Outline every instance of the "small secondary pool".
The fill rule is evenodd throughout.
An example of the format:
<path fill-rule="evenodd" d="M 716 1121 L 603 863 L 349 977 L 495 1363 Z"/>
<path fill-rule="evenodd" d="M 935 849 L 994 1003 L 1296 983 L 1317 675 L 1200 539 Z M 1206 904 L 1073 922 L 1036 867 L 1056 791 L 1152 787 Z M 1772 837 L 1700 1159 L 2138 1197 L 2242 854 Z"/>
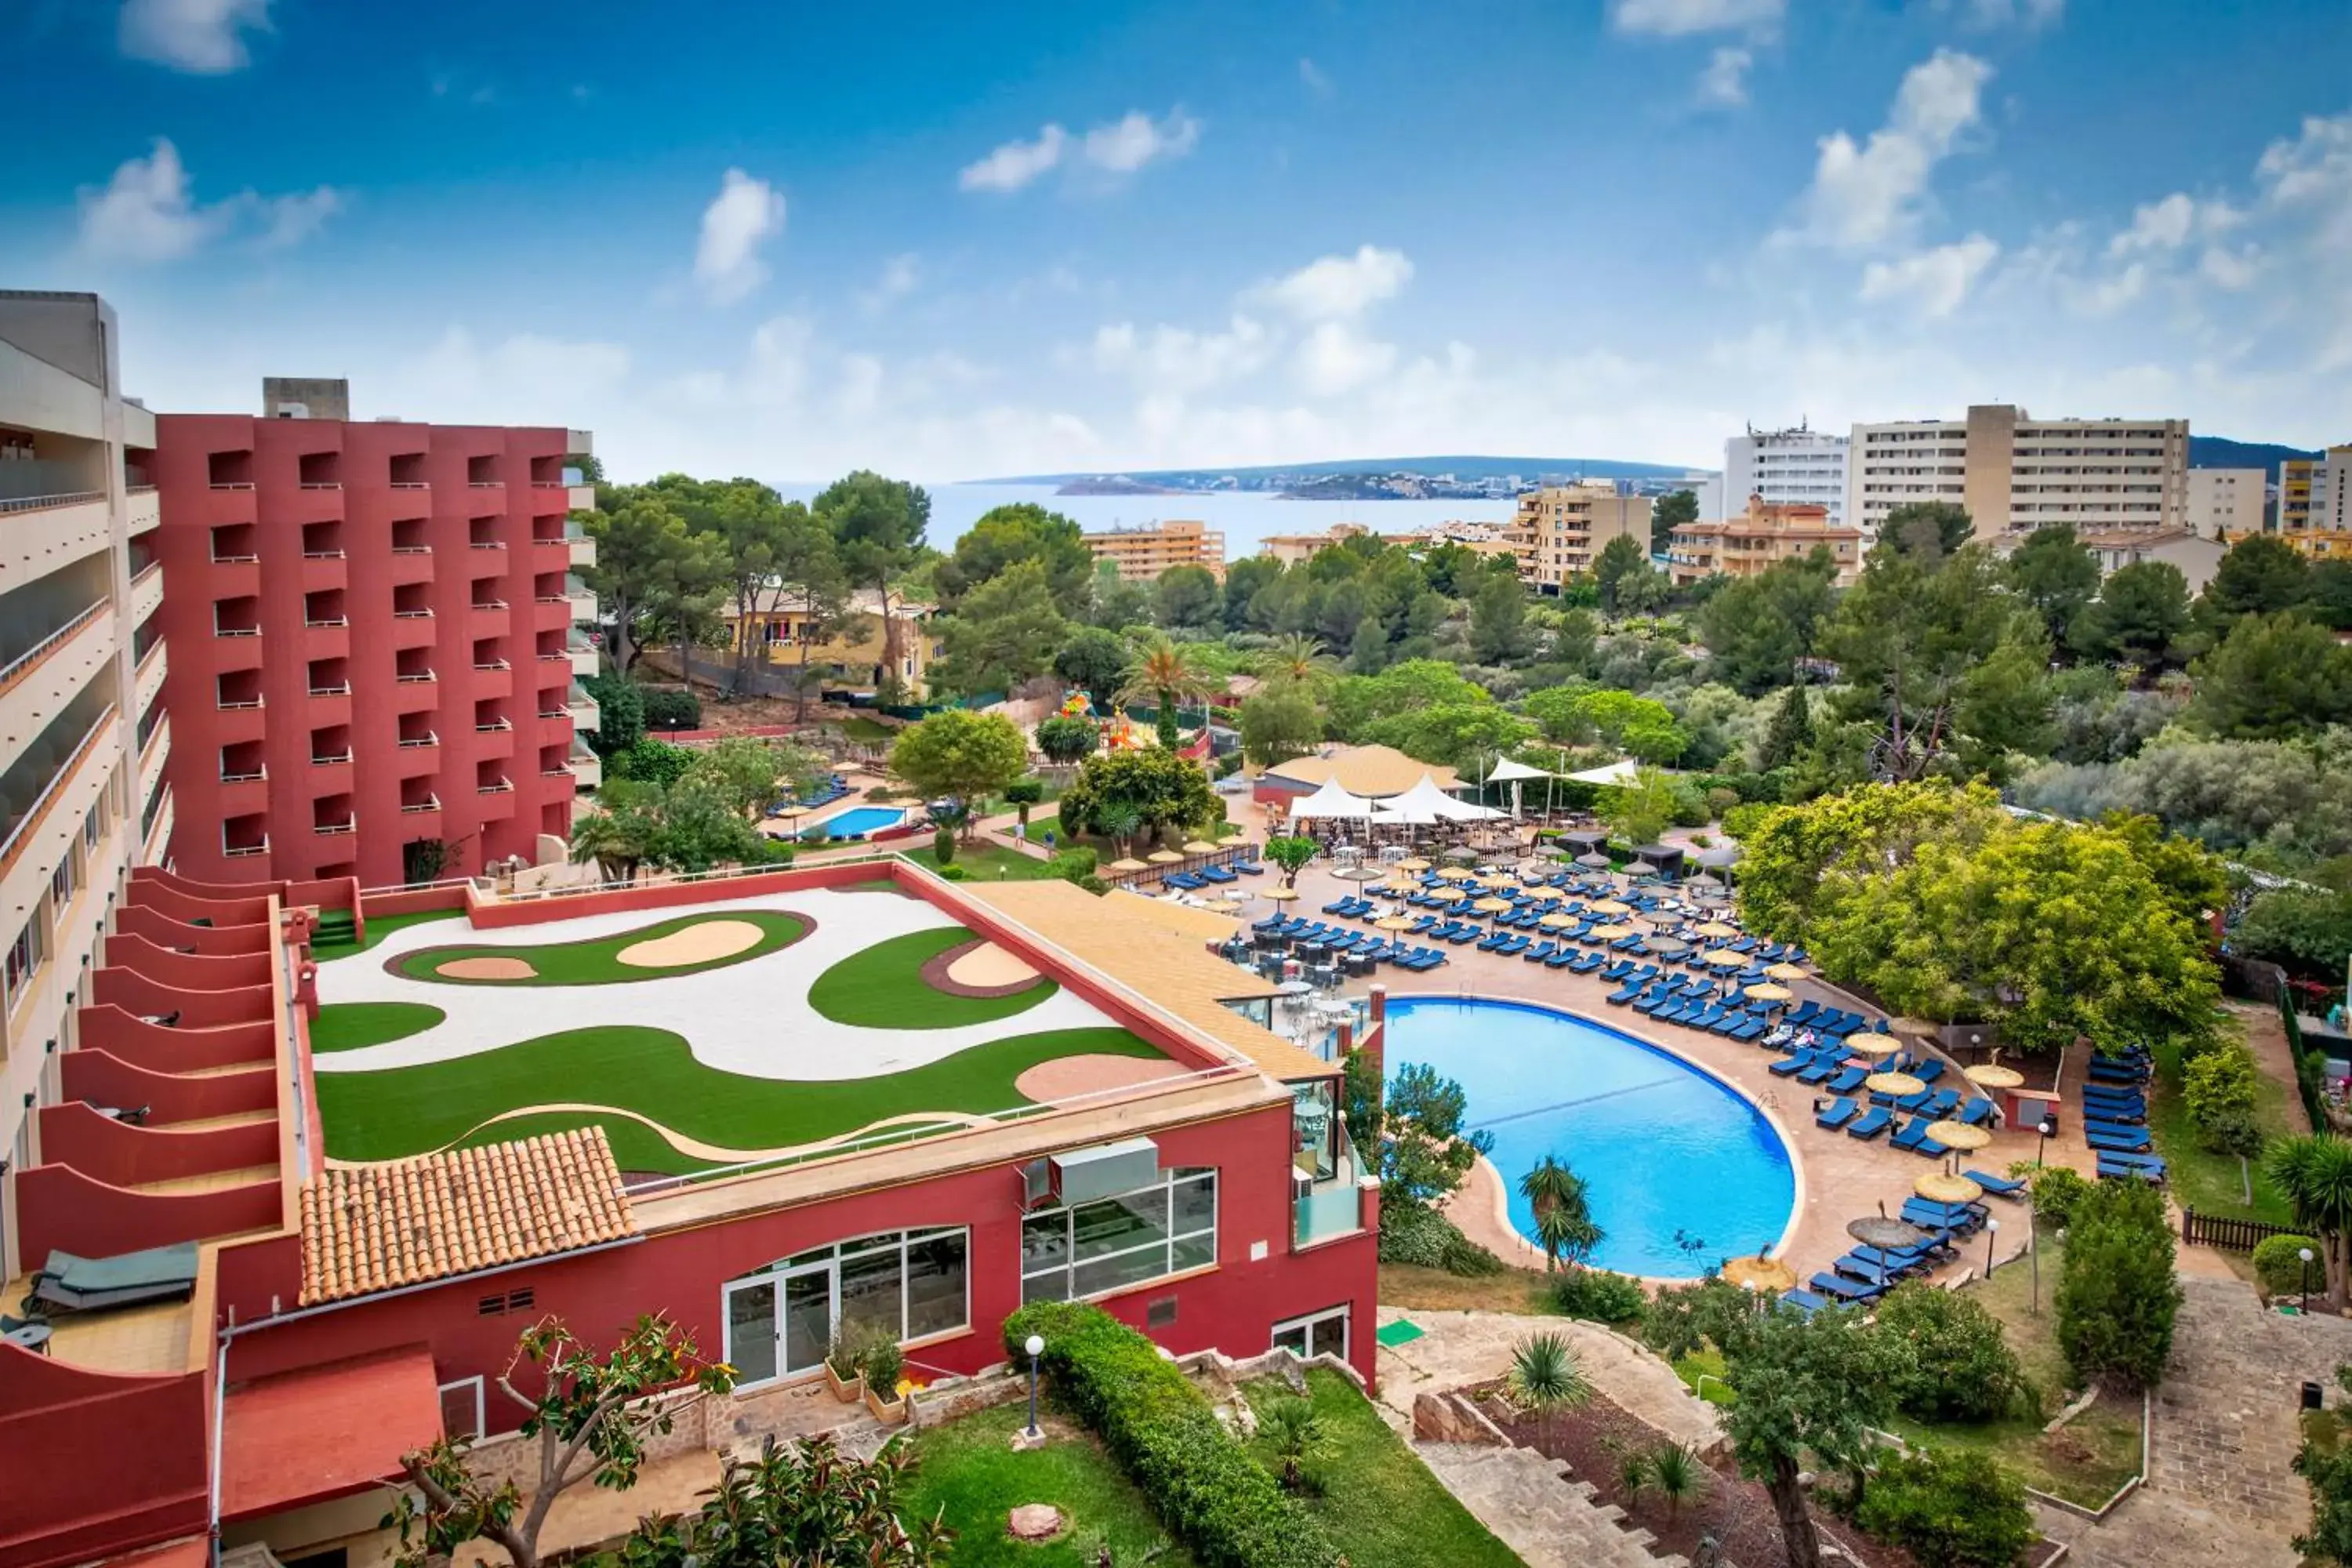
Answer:
<path fill-rule="evenodd" d="M 1593 1216 L 1607 1235 L 1591 1260 L 1601 1267 L 1651 1277 L 1688 1278 L 1730 1257 L 1755 1253 L 1778 1242 L 1792 1214 L 1796 1182 L 1790 1152 L 1760 1111 L 1726 1085 L 1672 1055 L 1603 1025 L 1532 1005 L 1484 1000 L 1425 998 L 1390 1001 L 1386 1059 L 1391 1075 L 1405 1064 L 1425 1064 L 1461 1083 L 1467 1099 L 1469 1125 L 1493 1134 L 1492 1162 L 1507 1187 L 1512 1226 L 1533 1242 L 1533 1211 L 1517 1189 L 1520 1178 L 1548 1153 L 1559 1156 L 1588 1181 Z"/>
<path fill-rule="evenodd" d="M 820 825 L 828 839 L 854 839 L 866 837 L 876 832 L 898 826 L 904 822 L 907 813 L 901 808 L 861 806 L 841 813 Z"/>

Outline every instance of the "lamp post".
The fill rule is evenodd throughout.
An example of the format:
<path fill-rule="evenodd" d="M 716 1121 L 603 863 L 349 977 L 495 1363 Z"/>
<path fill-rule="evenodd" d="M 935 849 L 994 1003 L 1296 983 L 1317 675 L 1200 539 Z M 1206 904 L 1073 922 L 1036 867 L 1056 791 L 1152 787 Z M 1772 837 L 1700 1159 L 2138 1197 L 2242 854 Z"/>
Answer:
<path fill-rule="evenodd" d="M 2298 1250 L 2300 1268 L 2299 1311 L 2307 1314 L 2308 1272 L 2314 1255 L 2310 1248 L 2305 1247 Z"/>
<path fill-rule="evenodd" d="M 1031 1361 L 1028 1436 L 1033 1440 L 1040 1436 L 1037 1420 L 1037 1397 L 1039 1365 L 1045 1344 L 1042 1336 L 1033 1334 L 1027 1338 L 1024 1347 Z"/>
<path fill-rule="evenodd" d="M 1987 1225 L 1988 1247 L 1986 1273 L 1989 1277 L 1994 1267 L 1994 1250 L 2000 1226 L 1999 1219 L 1988 1218 Z"/>
<path fill-rule="evenodd" d="M 2036 1127 L 2040 1141 L 2037 1145 L 2036 1169 L 2043 1166 L 2047 1142 L 2055 1134 L 2057 1128 L 2055 1118 L 2045 1113 Z"/>

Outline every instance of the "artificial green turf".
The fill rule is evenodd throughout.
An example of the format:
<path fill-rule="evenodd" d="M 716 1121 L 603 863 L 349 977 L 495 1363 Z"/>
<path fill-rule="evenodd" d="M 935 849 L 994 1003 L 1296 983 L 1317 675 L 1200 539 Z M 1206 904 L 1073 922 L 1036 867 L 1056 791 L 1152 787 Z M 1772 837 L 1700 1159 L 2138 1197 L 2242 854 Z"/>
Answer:
<path fill-rule="evenodd" d="M 975 933 L 959 925 L 924 930 L 885 940 L 837 962 L 815 978 L 807 994 L 810 1005 L 822 1016 L 843 1025 L 904 1029 L 948 1028 L 986 1023 L 1018 1014 L 1040 1004 L 1059 988 L 1045 978 L 1026 990 L 998 997 L 961 996 L 932 988 L 921 976 L 922 964 L 943 952 L 975 940 Z"/>
<path fill-rule="evenodd" d="M 1054 875 L 1045 860 L 1007 847 L 978 842 L 958 847 L 950 864 L 962 869 L 969 880 L 984 881 L 1044 879 Z M 901 851 L 910 861 L 933 871 L 941 869 L 930 847 L 927 845 L 921 847 Z"/>
<path fill-rule="evenodd" d="M 877 1077 L 822 1080 L 771 1079 L 721 1071 L 698 1062 L 679 1035 L 640 1026 L 607 1026 L 562 1031 L 457 1058 L 380 1070 L 316 1074 L 317 1095 L 331 1156 L 369 1162 L 408 1157 L 465 1142 L 502 1142 L 520 1135 L 507 1122 L 469 1137 L 494 1115 L 562 1100 L 635 1111 L 693 1139 L 738 1151 L 793 1146 L 849 1132 L 888 1117 L 926 1112 L 992 1113 L 1032 1103 L 1016 1088 L 1018 1075 L 1039 1063 L 1081 1053 L 1153 1058 L 1161 1053 L 1127 1030 L 1105 1026 L 1041 1032 L 990 1041 L 919 1068 Z M 619 1146 L 632 1122 L 583 1112 L 533 1117 L 538 1131 L 602 1122 Z M 659 1160 L 632 1152 L 629 1168 L 690 1173 L 710 1163 L 662 1146 Z"/>
<path fill-rule="evenodd" d="M 1318 1517 L 1353 1568 L 1418 1568 L 1433 1563 L 1454 1568 L 1520 1568 L 1521 1561 L 1458 1501 L 1386 1424 L 1352 1382 L 1326 1367 L 1307 1370 L 1308 1392 L 1324 1434 L 1324 1451 L 1307 1460 L 1307 1472 L 1324 1482 L 1321 1493 L 1305 1500 L 1308 1511 Z M 1263 1415 L 1270 1403 L 1290 1394 L 1280 1381 L 1268 1378 L 1244 1386 L 1254 1410 Z M 1268 1470 L 1278 1475 L 1281 1466 L 1262 1424 L 1251 1451 Z"/>
<path fill-rule="evenodd" d="M 421 949 L 392 960 L 393 972 L 415 981 L 450 985 L 541 986 L 616 984 L 668 978 L 743 963 L 783 948 L 805 935 L 810 924 L 800 916 L 767 910 L 702 911 L 604 937 L 569 942 L 530 946 L 451 945 Z M 737 953 L 699 963 L 649 969 L 619 962 L 617 955 L 635 943 L 658 939 L 688 927 L 714 921 L 743 921 L 761 928 L 761 941 Z M 461 979 L 436 973 L 440 964 L 474 957 L 509 958 L 529 962 L 537 973 L 534 977 L 516 980 Z"/>
<path fill-rule="evenodd" d="M 355 1049 L 402 1038 L 433 1028 L 447 1016 L 441 1008 L 424 1004 L 398 1002 L 331 1004 L 322 1006 L 309 1028 L 313 1053 Z"/>
<path fill-rule="evenodd" d="M 338 942 L 315 943 L 311 952 L 315 961 L 324 963 L 355 955 L 375 947 L 395 931 L 416 924 L 457 918 L 464 911 L 457 910 L 436 910 L 365 917 L 366 938 L 362 942 Z"/>
<path fill-rule="evenodd" d="M 1172 1543 L 1147 1557 L 1167 1536 L 1150 1501 L 1090 1434 L 1070 1431 L 1058 1418 L 1051 1425 L 1055 1438 L 1034 1451 L 1012 1452 L 1011 1438 L 1028 1420 L 1025 1403 L 990 1408 L 917 1433 L 912 1441 L 917 1462 L 899 1494 L 901 1519 L 940 1517 L 957 1533 L 950 1558 L 956 1568 L 1095 1568 L 1099 1547 L 1107 1545 L 1118 1564 L 1151 1563 L 1159 1568 L 1191 1568 L 1196 1560 L 1181 1546 Z M 1069 1524 L 1063 1536 L 1034 1545 L 1012 1541 L 1004 1527 L 1012 1508 L 1036 1502 L 1050 1503 L 1062 1510 Z"/>

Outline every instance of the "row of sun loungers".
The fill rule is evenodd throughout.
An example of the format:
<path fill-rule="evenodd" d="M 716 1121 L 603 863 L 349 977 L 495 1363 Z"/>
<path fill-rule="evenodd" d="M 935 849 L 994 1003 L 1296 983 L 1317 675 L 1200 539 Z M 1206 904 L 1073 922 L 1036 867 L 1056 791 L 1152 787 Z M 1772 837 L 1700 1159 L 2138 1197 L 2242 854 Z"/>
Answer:
<path fill-rule="evenodd" d="M 1434 949 L 1414 946 L 1406 942 L 1297 917 L 1276 916 L 1255 923 L 1252 930 L 1279 935 L 1294 942 L 1318 944 L 1331 957 L 1365 956 L 1414 972 L 1424 972 L 1446 963 L 1446 955 Z"/>
<path fill-rule="evenodd" d="M 2096 1173 L 2102 1179 L 2164 1181 L 2167 1172 L 2164 1160 L 2154 1154 L 2147 1124 L 2147 1086 L 2152 1071 L 2152 1060 L 2143 1047 L 2112 1056 L 2094 1057 L 2087 1068 L 2081 1106 L 2084 1140 L 2096 1155 Z"/>
<path fill-rule="evenodd" d="M 1781 1300 L 1807 1313 L 1835 1306 L 1860 1307 L 1874 1303 L 1902 1280 L 1925 1274 L 1954 1256 L 1958 1243 L 1979 1230 L 1990 1215 L 1982 1203 L 1949 1205 L 1915 1197 L 1905 1204 L 1901 1217 L 1924 1233 L 1921 1240 L 1902 1248 L 1854 1247 L 1835 1260 L 1828 1269 L 1814 1275 L 1805 1285 L 1782 1292 Z"/>

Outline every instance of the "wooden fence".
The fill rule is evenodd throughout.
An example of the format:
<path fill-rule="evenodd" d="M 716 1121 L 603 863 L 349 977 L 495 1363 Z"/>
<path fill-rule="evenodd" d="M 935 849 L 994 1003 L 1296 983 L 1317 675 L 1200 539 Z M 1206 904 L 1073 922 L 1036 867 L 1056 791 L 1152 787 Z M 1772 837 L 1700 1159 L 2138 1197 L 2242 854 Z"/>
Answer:
<path fill-rule="evenodd" d="M 2255 1220 L 2200 1215 L 2191 1208 L 2182 1214 L 2181 1237 L 2185 1243 L 2199 1243 L 2233 1251 L 2251 1252 L 2261 1241 L 2274 1235 L 2302 1235 L 2295 1227 Z"/>

